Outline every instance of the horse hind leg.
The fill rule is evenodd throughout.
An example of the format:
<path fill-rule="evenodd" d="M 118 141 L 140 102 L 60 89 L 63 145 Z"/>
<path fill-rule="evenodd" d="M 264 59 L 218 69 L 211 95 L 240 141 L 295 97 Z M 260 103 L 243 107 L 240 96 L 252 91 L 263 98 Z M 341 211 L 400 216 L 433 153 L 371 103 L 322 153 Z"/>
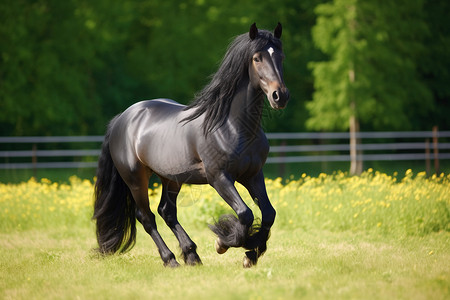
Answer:
<path fill-rule="evenodd" d="M 162 178 L 162 182 L 163 188 L 161 200 L 158 208 L 158 212 L 172 231 L 179 242 L 180 247 L 182 251 L 184 261 L 188 265 L 200 265 L 202 264 L 201 260 L 196 251 L 197 247 L 195 243 L 191 239 L 180 224 L 177 218 L 177 213 L 176 200 L 181 187 L 181 184 Z"/>
<path fill-rule="evenodd" d="M 163 260 L 164 266 L 175 267 L 179 266 L 179 263 L 175 260 L 175 255 L 171 252 L 158 232 L 154 214 L 150 210 L 148 194 L 148 181 L 149 177 L 143 167 L 140 172 L 135 172 L 127 178 L 134 178 L 128 181 L 128 185 L 131 191 L 133 197 L 137 205 L 136 212 L 136 217 L 143 226 L 146 231 L 153 239 L 157 247 L 162 260 Z"/>

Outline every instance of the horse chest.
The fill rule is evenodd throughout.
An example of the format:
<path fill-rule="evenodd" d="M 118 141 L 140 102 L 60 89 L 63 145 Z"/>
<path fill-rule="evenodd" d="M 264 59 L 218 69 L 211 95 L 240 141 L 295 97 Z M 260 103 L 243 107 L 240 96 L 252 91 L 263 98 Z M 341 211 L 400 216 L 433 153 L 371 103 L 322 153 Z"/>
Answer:
<path fill-rule="evenodd" d="M 226 143 L 210 143 L 204 148 L 202 160 L 205 165 L 205 170 L 215 170 L 212 172 L 216 172 L 219 170 L 225 171 L 237 178 L 244 176 L 250 176 L 258 173 L 264 164 L 268 153 L 269 147 L 265 137 L 260 139 L 247 139 L 243 140 L 237 139 L 231 139 Z"/>

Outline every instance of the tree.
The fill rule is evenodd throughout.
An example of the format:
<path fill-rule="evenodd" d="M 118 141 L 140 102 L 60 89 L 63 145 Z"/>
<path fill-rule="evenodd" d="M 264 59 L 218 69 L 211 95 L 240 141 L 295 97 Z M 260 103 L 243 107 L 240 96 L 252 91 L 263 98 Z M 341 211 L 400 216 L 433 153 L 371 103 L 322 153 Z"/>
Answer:
<path fill-rule="evenodd" d="M 420 57 L 419 64 L 419 70 L 422 75 L 423 81 L 433 94 L 434 102 L 434 106 L 431 118 L 422 118 L 421 123 L 426 123 L 433 122 L 432 125 L 438 125 L 443 129 L 450 129 L 450 120 L 449 116 L 450 108 L 450 20 L 447 15 L 450 10 L 450 1 L 443 1 L 427 0 L 425 3 L 424 11 L 429 29 L 429 33 L 424 41 L 428 54 Z"/>
<path fill-rule="evenodd" d="M 307 126 L 312 129 L 321 130 L 350 130 L 351 173 L 361 173 L 362 163 L 357 152 L 357 134 L 361 127 L 372 129 L 404 130 L 412 128 L 415 117 L 430 110 L 432 106 L 431 94 L 423 83 L 417 70 L 416 59 L 426 52 L 422 42 L 427 33 L 427 27 L 422 13 L 423 1 L 406 1 L 382 2 L 371 0 L 364 1 L 352 0 L 336 0 L 316 6 L 317 23 L 313 28 L 313 39 L 319 49 L 329 56 L 329 60 L 311 63 L 315 82 L 315 90 L 312 101 L 306 104 L 311 116 L 307 121 Z"/>
<path fill-rule="evenodd" d="M 102 134 L 109 119 L 137 101 L 159 97 L 169 97 L 185 104 L 208 82 L 208 75 L 214 72 L 232 37 L 248 30 L 250 24 L 256 22 L 259 28 L 272 29 L 278 20 L 283 24 L 283 45 L 285 54 L 284 77 L 292 97 L 287 110 L 280 111 L 266 110 L 263 125 L 267 131 L 305 131 L 305 120 L 309 118 L 307 128 L 317 130 L 345 130 L 349 128 L 350 115 L 355 115 L 355 126 L 359 123 L 362 129 L 429 129 L 431 120 L 444 128 L 449 122 L 447 116 L 449 96 L 449 34 L 448 1 L 415 0 L 380 3 L 374 0 L 359 1 L 293 0 L 245 0 L 238 2 L 215 0 L 156 1 L 152 0 L 97 1 L 77 0 L 0 1 L 0 135 L 45 135 Z M 348 101 L 351 94 L 354 99 L 353 109 Z M 306 110 L 304 103 L 314 98 Z M 432 109 L 438 116 L 426 114 Z M 434 99 L 432 103 L 429 89 Z"/>
<path fill-rule="evenodd" d="M 0 114 L 1 134 L 3 135 L 94 134 L 96 128 L 104 127 L 104 121 L 101 115 L 102 98 L 98 88 L 99 80 L 98 73 L 104 78 L 109 65 L 104 64 L 109 51 L 113 49 L 114 43 L 120 43 L 120 37 L 115 26 L 119 22 L 118 13 L 123 17 L 124 9 L 105 1 L 88 2 L 71 0 L 67 1 L 51 0 L 27 1 L 19 0 L 0 3 L 0 15 L 2 19 L 0 50 L 1 55 L 0 86 L 0 95 L 2 110 Z"/>
<path fill-rule="evenodd" d="M 40 0 L 32 1 L 19 0 L 0 3 L 0 15 L 2 22 L 0 29 L 0 135 L 42 135 L 101 134 L 108 120 L 136 101 L 160 97 L 172 98 L 186 105 L 207 82 L 208 76 L 215 71 L 232 37 L 248 30 L 251 23 L 257 22 L 258 27 L 272 29 L 278 20 L 283 23 L 283 38 L 286 56 L 285 77 L 292 96 L 288 111 L 276 112 L 267 108 L 264 126 L 269 130 L 300 130 L 304 128 L 303 121 L 306 117 L 304 103 L 310 96 L 312 88 L 312 77 L 306 63 L 319 52 L 312 44 L 310 30 L 315 18 L 312 7 L 325 0 L 283 1 L 270 0 L 263 2 L 252 0 L 242 1 L 237 4 L 222 0 L 187 0 L 182 2 L 171 0 L 160 2 L 149 0 L 130 0 L 115 2 L 104 0 L 93 1 L 79 0 Z"/>

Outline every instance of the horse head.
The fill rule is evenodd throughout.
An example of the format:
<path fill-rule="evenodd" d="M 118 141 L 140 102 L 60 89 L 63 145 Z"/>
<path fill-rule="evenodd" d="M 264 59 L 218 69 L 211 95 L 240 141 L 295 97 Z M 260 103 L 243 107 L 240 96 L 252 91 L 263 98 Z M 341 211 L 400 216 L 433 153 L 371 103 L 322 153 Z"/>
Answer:
<path fill-rule="evenodd" d="M 284 56 L 281 46 L 281 41 L 282 27 L 279 22 L 273 33 L 273 38 L 268 40 L 264 47 L 253 53 L 249 67 L 249 72 L 250 80 L 254 88 L 260 89 L 265 93 L 270 104 L 273 109 L 281 109 L 285 108 L 289 99 L 289 91 L 286 86 L 283 79 L 283 67 L 282 67 Z M 261 32 L 258 30 L 255 23 L 250 27 L 249 36 L 252 41 L 262 37 Z"/>

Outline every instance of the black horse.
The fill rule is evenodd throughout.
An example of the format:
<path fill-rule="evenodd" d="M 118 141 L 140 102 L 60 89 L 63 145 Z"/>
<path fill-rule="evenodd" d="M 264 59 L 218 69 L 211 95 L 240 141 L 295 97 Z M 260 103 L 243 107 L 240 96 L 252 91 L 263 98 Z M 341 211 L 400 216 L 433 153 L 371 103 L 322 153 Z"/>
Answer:
<path fill-rule="evenodd" d="M 221 216 L 216 224 L 209 226 L 218 236 L 215 244 L 217 252 L 222 254 L 230 247 L 242 247 L 248 250 L 244 259 L 244 267 L 249 267 L 257 263 L 258 258 L 265 252 L 270 230 L 275 218 L 275 211 L 267 196 L 262 169 L 269 150 L 269 145 L 261 126 L 261 119 L 265 93 L 272 109 L 283 109 L 289 100 L 289 93 L 283 81 L 282 62 L 284 57 L 281 40 L 282 28 L 279 22 L 273 33 L 265 30 L 258 30 L 254 23 L 251 27 L 249 33 L 238 36 L 230 45 L 221 65 L 209 84 L 199 93 L 190 105 L 185 106 L 169 99 L 158 99 L 136 103 L 112 120 L 106 133 L 98 166 L 95 188 L 95 204 L 93 217 L 96 221 L 96 232 L 100 252 L 106 254 L 125 251 L 134 245 L 136 232 L 136 218 L 156 243 L 164 265 L 174 267 L 179 265 L 174 256 L 158 233 L 154 215 L 149 208 L 148 182 L 151 175 L 156 174 L 161 180 L 163 189 L 158 211 L 179 241 L 185 263 L 189 265 L 201 264 L 195 245 L 177 220 L 176 198 L 183 183 L 196 184 L 210 184 L 231 207 L 238 216 L 230 215 Z M 253 213 L 240 197 L 234 185 L 236 181 L 244 185 L 261 210 L 262 216 L 261 224 L 254 224 Z"/>

